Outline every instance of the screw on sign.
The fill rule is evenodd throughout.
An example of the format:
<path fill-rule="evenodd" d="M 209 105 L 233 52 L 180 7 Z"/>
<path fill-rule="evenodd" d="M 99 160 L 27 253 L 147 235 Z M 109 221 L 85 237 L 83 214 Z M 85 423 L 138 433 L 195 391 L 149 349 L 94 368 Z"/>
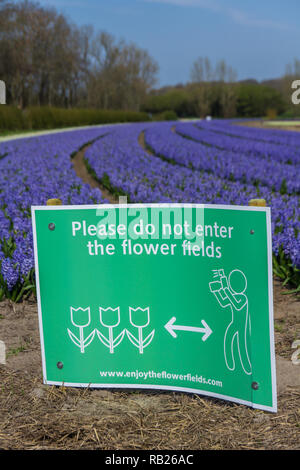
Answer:
<path fill-rule="evenodd" d="M 57 198 L 52 198 L 54 199 L 48 199 L 46 204 L 47 206 L 51 206 L 62 205 L 62 201 L 61 200 Z M 55 230 L 55 224 L 53 223 L 49 223 L 48 227 L 51 231 Z"/>
<path fill-rule="evenodd" d="M 265 199 L 251 199 L 248 204 L 250 205 L 248 206 L 255 206 L 262 207 L 266 207 L 266 203 Z M 251 229 L 250 232 L 251 236 L 252 235 L 255 233 L 253 229 Z"/>

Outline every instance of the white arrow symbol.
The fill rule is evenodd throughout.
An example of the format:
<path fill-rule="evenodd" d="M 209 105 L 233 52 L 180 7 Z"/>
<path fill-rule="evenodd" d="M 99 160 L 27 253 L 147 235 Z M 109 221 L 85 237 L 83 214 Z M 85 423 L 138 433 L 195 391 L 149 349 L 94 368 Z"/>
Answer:
<path fill-rule="evenodd" d="M 204 328 L 198 327 L 183 326 L 179 325 L 174 325 L 175 320 L 176 322 L 176 317 L 172 317 L 167 323 L 165 326 L 166 330 L 176 339 L 177 335 L 174 330 L 179 330 L 196 332 L 205 333 L 202 337 L 202 341 L 206 341 L 207 338 L 211 335 L 212 331 L 211 329 L 203 319 L 201 322 Z"/>

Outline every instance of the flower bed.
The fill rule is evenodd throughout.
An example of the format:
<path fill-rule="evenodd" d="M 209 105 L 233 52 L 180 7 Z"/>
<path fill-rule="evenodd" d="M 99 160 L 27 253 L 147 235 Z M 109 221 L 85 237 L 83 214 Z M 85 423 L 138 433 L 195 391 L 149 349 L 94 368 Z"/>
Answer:
<path fill-rule="evenodd" d="M 49 198 L 60 198 L 64 204 L 79 204 L 100 203 L 104 201 L 100 189 L 92 189 L 77 177 L 72 167 L 70 156 L 85 144 L 92 141 L 108 132 L 107 128 L 95 128 L 93 129 L 69 132 L 16 140 L 0 144 L 0 155 L 4 155 L 0 160 L 0 299 L 4 296 L 17 300 L 21 298 L 27 291 L 34 289 L 33 265 L 34 267 L 31 215 L 30 209 L 31 205 L 45 205 Z"/>

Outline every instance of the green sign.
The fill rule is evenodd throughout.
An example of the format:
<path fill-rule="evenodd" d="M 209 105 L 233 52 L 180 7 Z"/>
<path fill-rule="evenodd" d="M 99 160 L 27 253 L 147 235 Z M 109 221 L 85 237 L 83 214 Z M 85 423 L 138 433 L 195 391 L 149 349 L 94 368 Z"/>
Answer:
<path fill-rule="evenodd" d="M 277 410 L 273 319 L 270 208 L 252 207 L 176 204 L 133 204 L 129 205 L 73 206 L 49 206 L 32 208 L 40 328 L 44 383 L 69 386 L 138 388 L 185 391 L 228 400 L 265 410 L 273 411 Z"/>

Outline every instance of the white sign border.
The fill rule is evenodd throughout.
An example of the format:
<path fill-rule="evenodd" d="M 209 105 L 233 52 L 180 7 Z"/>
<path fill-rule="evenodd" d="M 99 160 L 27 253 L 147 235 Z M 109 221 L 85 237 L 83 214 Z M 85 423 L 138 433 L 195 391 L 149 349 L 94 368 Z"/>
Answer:
<path fill-rule="evenodd" d="M 277 394 L 274 331 L 273 287 L 272 262 L 272 244 L 271 221 L 271 207 L 230 205 L 199 204 L 187 203 L 134 203 L 132 204 L 109 204 L 75 205 L 31 206 L 35 267 L 36 284 L 39 324 L 41 345 L 42 366 L 43 374 L 43 384 L 48 385 L 93 388 L 141 389 L 152 389 L 178 391 L 198 394 L 249 406 L 253 408 L 277 413 Z M 268 291 L 269 313 L 270 351 L 271 366 L 272 398 L 273 406 L 267 406 L 243 400 L 212 392 L 204 391 L 197 389 L 181 387 L 173 387 L 151 384 L 144 385 L 140 384 L 117 384 L 79 383 L 47 381 L 43 331 L 40 289 L 38 256 L 36 226 L 35 211 L 68 210 L 75 210 L 82 209 L 97 210 L 118 209 L 122 208 L 189 208 L 256 211 L 266 212 L 268 263 Z"/>

